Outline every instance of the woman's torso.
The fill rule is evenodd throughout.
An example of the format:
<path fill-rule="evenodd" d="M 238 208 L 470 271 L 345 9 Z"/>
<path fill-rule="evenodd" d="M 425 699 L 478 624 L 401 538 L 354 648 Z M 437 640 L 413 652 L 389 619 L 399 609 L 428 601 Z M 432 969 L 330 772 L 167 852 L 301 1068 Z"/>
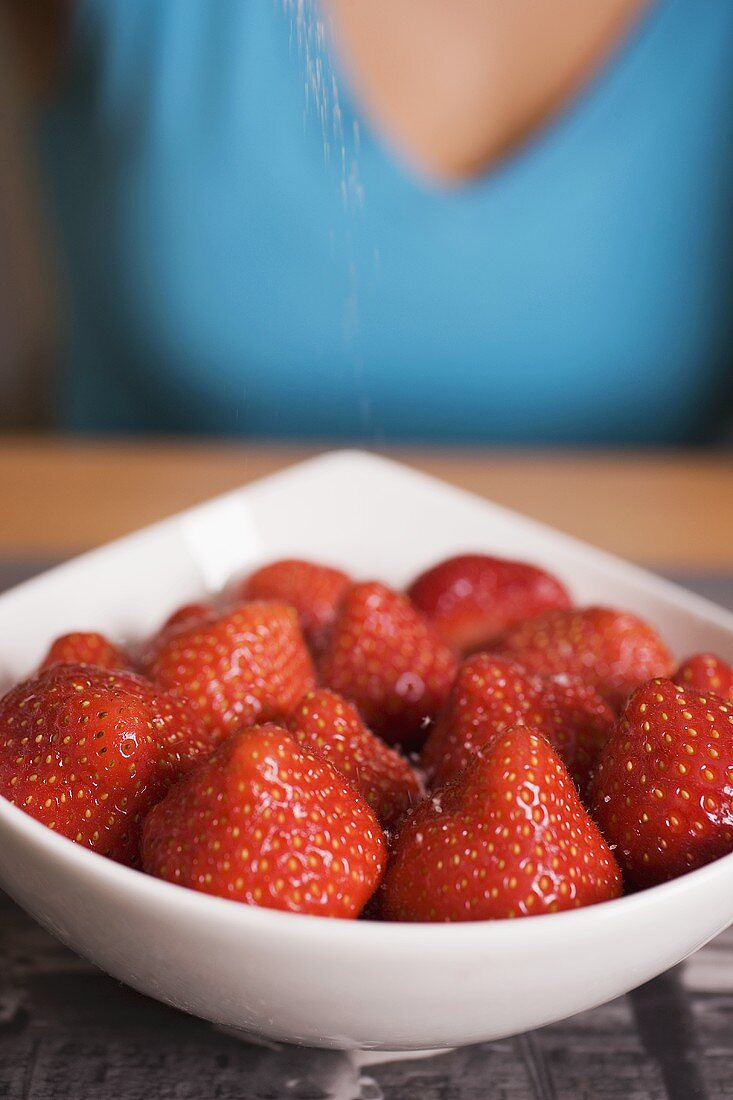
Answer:
<path fill-rule="evenodd" d="M 523 147 L 480 179 L 447 190 L 412 177 L 394 161 L 374 132 L 362 125 L 357 143 L 355 108 L 340 86 L 340 133 L 332 122 L 333 94 L 320 103 L 303 89 L 315 43 L 298 44 L 290 9 L 275 0 L 123 0 L 84 0 L 78 12 L 74 51 L 63 93 L 44 122 L 44 138 L 71 289 L 69 342 L 58 406 L 63 424 L 82 429 L 195 431 L 297 436 L 516 442 L 678 442 L 704 439 L 729 415 L 733 327 L 733 66 L 733 7 L 724 0 L 660 0 L 579 98 Z"/>

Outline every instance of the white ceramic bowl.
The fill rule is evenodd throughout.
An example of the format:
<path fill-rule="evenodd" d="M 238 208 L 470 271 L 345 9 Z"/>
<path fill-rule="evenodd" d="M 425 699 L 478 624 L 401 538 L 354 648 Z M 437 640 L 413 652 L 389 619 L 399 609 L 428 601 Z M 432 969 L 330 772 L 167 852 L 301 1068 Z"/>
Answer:
<path fill-rule="evenodd" d="M 407 925 L 339 921 L 274 912 L 202 895 L 146 876 L 95 855 L 52 832 L 0 798 L 0 883 L 27 911 L 71 948 L 134 988 L 211 1021 L 269 1038 L 344 1048 L 425 1049 L 499 1038 L 554 1021 L 622 994 L 686 957 L 733 921 L 733 855 L 678 880 L 640 894 L 579 911 L 521 920 L 447 925 Z M 152 630 L 174 606 L 222 586 L 232 575 L 258 563 L 286 555 L 312 557 L 347 567 L 354 575 L 404 583 L 419 570 L 449 554 L 476 548 L 545 565 L 567 582 L 579 602 L 598 601 L 635 610 L 655 624 L 679 654 L 709 647 L 733 659 L 733 616 L 657 578 L 526 519 L 379 458 L 344 451 L 317 459 L 156 525 L 45 574 L 0 597 L 0 669 L 17 679 L 34 667 L 52 637 L 68 629 L 100 628 L 117 638 L 138 637 Z"/>

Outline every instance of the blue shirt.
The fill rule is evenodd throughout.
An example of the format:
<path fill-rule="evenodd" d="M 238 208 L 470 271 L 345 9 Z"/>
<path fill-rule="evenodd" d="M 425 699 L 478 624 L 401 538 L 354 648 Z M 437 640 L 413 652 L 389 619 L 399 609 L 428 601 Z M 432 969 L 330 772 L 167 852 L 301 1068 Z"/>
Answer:
<path fill-rule="evenodd" d="M 340 127 L 304 92 L 308 50 L 298 43 L 287 4 L 273 0 L 79 0 L 71 55 L 63 88 L 43 122 L 43 149 L 67 278 L 69 330 L 57 407 L 61 424 L 80 430 L 153 430 L 325 438 L 512 443 L 683 443 L 710 439 L 730 416 L 733 355 L 733 5 L 729 0 L 658 0 L 578 97 L 502 163 L 475 180 L 451 188 L 432 184 L 407 171 L 359 115 L 342 79 L 339 88 Z"/>

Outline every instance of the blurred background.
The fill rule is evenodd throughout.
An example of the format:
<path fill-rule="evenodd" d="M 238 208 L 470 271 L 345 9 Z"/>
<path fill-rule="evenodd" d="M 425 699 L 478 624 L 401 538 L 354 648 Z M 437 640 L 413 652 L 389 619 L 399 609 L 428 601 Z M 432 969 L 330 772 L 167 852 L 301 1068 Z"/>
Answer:
<path fill-rule="evenodd" d="M 733 6 L 726 0 L 529 0 L 391 0 L 362 5 L 342 0 L 65 0 L 7 0 L 2 9 L 0 76 L 4 120 L 0 133 L 0 423 L 4 429 L 48 427 L 68 434 L 151 434 L 400 444 L 520 447 L 721 447 L 730 442 L 733 413 Z"/>

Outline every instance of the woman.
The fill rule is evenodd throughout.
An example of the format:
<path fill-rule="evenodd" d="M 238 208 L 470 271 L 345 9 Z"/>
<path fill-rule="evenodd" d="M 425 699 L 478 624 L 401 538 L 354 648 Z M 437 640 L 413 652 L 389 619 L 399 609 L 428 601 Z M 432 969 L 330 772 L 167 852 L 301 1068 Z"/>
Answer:
<path fill-rule="evenodd" d="M 504 0 L 321 0 L 320 12 L 298 0 L 74 0 L 63 7 L 70 26 L 61 69 L 47 97 L 39 137 L 67 277 L 69 330 L 58 408 L 62 424 L 78 430 L 150 430 L 505 443 L 689 443 L 714 439 L 730 417 L 733 346 L 733 5 L 726 0 Z"/>

